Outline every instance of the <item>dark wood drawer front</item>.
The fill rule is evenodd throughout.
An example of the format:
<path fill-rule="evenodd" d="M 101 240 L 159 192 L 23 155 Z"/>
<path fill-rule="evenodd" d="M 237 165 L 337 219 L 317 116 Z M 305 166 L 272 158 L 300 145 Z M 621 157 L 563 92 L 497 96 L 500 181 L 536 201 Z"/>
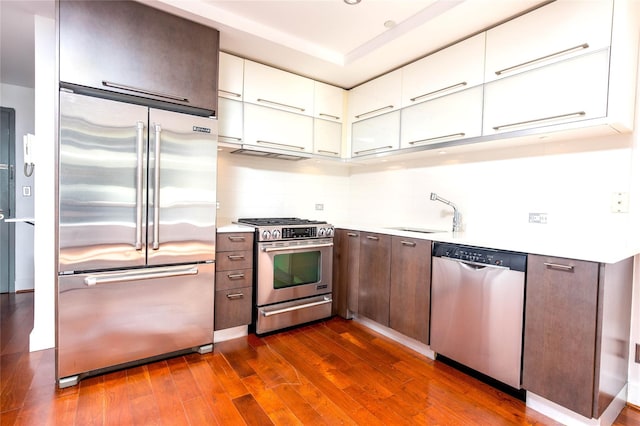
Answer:
<path fill-rule="evenodd" d="M 221 330 L 233 327 L 241 326 L 250 324 L 252 317 L 252 287 L 243 287 L 243 288 L 224 290 L 219 290 L 215 292 L 215 330 Z"/>
<path fill-rule="evenodd" d="M 252 286 L 252 279 L 253 269 L 241 269 L 239 270 L 233 270 L 216 272 L 216 290 L 225 290 L 244 287 L 248 287 Z"/>
<path fill-rule="evenodd" d="M 217 233 L 217 251 L 219 252 L 230 251 L 251 250 L 253 246 L 254 233 Z"/>
<path fill-rule="evenodd" d="M 225 271 L 252 268 L 252 251 L 247 251 L 218 252 L 216 260 L 216 271 Z"/>

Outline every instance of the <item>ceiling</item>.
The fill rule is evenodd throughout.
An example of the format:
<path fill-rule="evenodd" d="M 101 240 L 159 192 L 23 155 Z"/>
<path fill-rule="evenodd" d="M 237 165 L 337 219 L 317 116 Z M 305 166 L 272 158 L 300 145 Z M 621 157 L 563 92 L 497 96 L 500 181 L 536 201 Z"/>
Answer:
<path fill-rule="evenodd" d="M 541 0 L 363 0 L 357 5 L 347 5 L 341 0 L 136 0 L 157 8 L 217 28 L 221 32 L 220 44 L 221 50 L 342 87 L 350 88 L 528 10 L 545 1 Z M 53 0 L 0 0 L 1 37 L 0 54 L 0 77 L 3 83 L 33 87 L 33 14 L 53 17 Z"/>

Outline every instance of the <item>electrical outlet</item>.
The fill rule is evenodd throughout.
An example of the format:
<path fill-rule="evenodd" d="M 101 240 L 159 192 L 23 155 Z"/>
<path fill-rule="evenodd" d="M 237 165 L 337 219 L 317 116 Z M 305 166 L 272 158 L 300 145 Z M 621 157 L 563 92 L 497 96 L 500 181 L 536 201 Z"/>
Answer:
<path fill-rule="evenodd" d="M 324 210 L 324 204 L 318 203 L 319 204 L 315 204 L 315 209 L 316 211 L 320 211 Z"/>
<path fill-rule="evenodd" d="M 613 192 L 611 200 L 611 211 L 614 213 L 629 213 L 629 192 Z"/>
<path fill-rule="evenodd" d="M 529 223 L 547 224 L 547 213 L 529 213 Z"/>
<path fill-rule="evenodd" d="M 23 186 L 22 188 L 23 196 L 26 197 L 30 197 L 31 195 L 31 187 L 29 186 Z"/>

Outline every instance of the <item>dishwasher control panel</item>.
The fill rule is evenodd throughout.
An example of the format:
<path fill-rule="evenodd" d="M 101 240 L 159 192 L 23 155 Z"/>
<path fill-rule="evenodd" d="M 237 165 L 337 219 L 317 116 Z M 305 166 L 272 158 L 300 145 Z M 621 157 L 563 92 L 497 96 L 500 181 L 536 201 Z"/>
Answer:
<path fill-rule="evenodd" d="M 524 272 L 526 268 L 526 254 L 522 253 L 483 248 L 456 244 L 435 242 L 432 253 L 434 257 L 441 257 L 448 258 L 470 263 L 503 267 Z"/>

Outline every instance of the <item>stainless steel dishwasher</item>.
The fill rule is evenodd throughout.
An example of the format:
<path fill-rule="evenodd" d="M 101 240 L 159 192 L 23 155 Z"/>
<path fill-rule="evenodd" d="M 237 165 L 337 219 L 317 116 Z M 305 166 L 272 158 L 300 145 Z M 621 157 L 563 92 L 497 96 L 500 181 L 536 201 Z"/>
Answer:
<path fill-rule="evenodd" d="M 521 389 L 521 372 L 524 294 L 526 262 L 526 254 L 436 242 L 433 247 L 430 348 L 437 353 L 517 389 Z"/>

